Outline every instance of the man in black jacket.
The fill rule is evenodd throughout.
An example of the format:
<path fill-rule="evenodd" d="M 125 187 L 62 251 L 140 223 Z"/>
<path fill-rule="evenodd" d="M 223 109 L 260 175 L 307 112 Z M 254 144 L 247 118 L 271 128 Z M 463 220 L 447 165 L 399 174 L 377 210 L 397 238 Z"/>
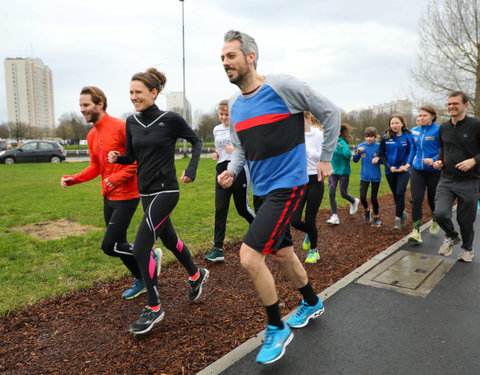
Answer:
<path fill-rule="evenodd" d="M 452 207 L 454 200 L 458 198 L 457 215 L 457 221 L 460 227 L 462 242 L 462 250 L 457 259 L 466 262 L 472 262 L 474 255 L 473 245 L 474 233 L 474 222 L 476 217 L 477 203 L 477 196 L 479 189 L 480 167 L 480 120 L 465 115 L 469 104 L 466 94 L 460 91 L 456 91 L 449 94 L 447 106 L 451 119 L 440 126 L 440 144 L 439 159 L 433 164 L 436 169 L 442 168 L 442 175 L 436 190 L 435 205 L 435 215 L 437 222 L 445 232 L 446 237 L 439 251 L 440 255 L 447 256 L 452 253 L 454 245 L 461 242 L 452 222 Z"/>

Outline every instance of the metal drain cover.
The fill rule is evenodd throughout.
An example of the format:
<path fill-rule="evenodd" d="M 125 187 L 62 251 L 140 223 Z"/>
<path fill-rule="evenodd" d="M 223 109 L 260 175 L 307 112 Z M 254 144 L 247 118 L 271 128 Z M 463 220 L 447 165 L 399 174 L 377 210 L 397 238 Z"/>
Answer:
<path fill-rule="evenodd" d="M 392 290 L 411 295 L 425 297 L 449 270 L 456 263 L 455 259 L 438 256 L 428 255 L 401 250 L 396 253 L 382 262 L 358 279 L 356 283 Z"/>

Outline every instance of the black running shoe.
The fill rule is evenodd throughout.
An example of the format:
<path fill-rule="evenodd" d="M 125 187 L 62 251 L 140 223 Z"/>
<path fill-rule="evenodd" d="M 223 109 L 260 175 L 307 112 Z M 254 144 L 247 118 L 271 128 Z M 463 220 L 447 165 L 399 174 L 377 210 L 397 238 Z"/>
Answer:
<path fill-rule="evenodd" d="M 190 288 L 189 297 L 192 302 L 195 301 L 201 296 L 202 292 L 202 286 L 207 280 L 209 276 L 209 272 L 207 269 L 203 268 L 199 268 L 200 275 L 196 281 L 189 280 Z"/>
<path fill-rule="evenodd" d="M 135 334 L 143 334 L 149 332 L 153 327 L 153 325 L 161 321 L 164 317 L 164 311 L 161 305 L 157 312 L 152 311 L 150 307 L 146 306 L 143 310 L 138 320 L 129 328 L 129 332 Z"/>

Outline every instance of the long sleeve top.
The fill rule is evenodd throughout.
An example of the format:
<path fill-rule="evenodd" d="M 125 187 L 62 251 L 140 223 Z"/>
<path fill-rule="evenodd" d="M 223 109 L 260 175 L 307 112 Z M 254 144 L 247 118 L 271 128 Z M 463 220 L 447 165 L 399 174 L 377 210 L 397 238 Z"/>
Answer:
<path fill-rule="evenodd" d="M 310 127 L 310 131 L 305 133 L 305 140 L 307 156 L 307 171 L 308 175 L 317 175 L 318 172 L 317 167 L 317 162 L 321 160 L 321 156 L 323 141 L 323 132 L 319 129 L 314 127 Z"/>
<path fill-rule="evenodd" d="M 389 138 L 388 133 L 384 135 L 381 139 L 379 150 L 379 154 L 381 162 L 385 167 L 385 174 L 391 173 L 390 168 L 392 167 L 399 168 L 399 167 L 407 164 L 410 153 L 411 148 L 413 142 L 409 133 L 404 132 L 399 136 L 392 134 Z"/>
<path fill-rule="evenodd" d="M 439 141 L 439 130 L 440 126 L 434 123 L 427 125 L 418 126 L 412 129 L 411 128 L 412 145 L 408 160 L 408 164 L 411 164 L 416 170 L 429 171 L 437 171 L 433 166 L 426 165 L 423 161 L 424 159 L 431 158 L 435 162 L 438 158 L 438 154 L 440 146 Z"/>
<path fill-rule="evenodd" d="M 441 124 L 439 132 L 440 138 L 440 144 L 439 159 L 443 161 L 444 166 L 442 169 L 444 177 L 450 179 L 461 181 L 480 177 L 480 120 L 467 116 L 455 125 L 450 120 Z M 464 160 L 474 158 L 477 164 L 471 169 L 464 172 L 454 166 Z"/>
<path fill-rule="evenodd" d="M 202 146 L 202 142 L 181 116 L 174 112 L 162 111 L 154 104 L 138 114 L 129 116 L 126 123 L 126 150 L 124 155 L 118 157 L 117 164 L 131 164 L 137 161 L 138 189 L 141 195 L 149 195 L 168 190 L 179 190 L 174 159 L 177 138 L 184 138 L 192 144 L 192 157 L 185 171 L 186 176 L 195 179 Z"/>
<path fill-rule="evenodd" d="M 356 147 L 353 157 L 353 161 L 356 163 L 361 159 L 361 163 L 360 180 L 368 182 L 380 182 L 382 177 L 380 166 L 381 164 L 379 160 L 376 164 L 372 164 L 372 159 L 379 156 L 379 142 L 374 142 L 370 145 L 365 141 Z M 357 153 L 358 148 L 363 147 L 365 148 L 361 153 Z"/>
<path fill-rule="evenodd" d="M 333 154 L 332 159 L 333 175 L 351 175 L 351 169 L 350 160 L 352 155 L 348 145 L 346 141 L 341 137 L 339 137 Z"/>
<path fill-rule="evenodd" d="M 112 117 L 105 113 L 101 119 L 94 126 L 87 135 L 87 141 L 90 159 L 89 166 L 80 173 L 73 175 L 67 175 L 63 177 L 73 177 L 74 181 L 68 181 L 66 185 L 73 185 L 91 180 L 101 174 L 102 180 L 102 195 L 109 200 L 127 200 L 138 198 L 137 181 L 136 174 L 137 164 L 125 166 L 117 164 L 110 164 L 107 160 L 108 152 L 112 150 L 117 150 L 122 153 L 125 152 L 126 142 L 126 136 L 125 121 Z M 108 187 L 105 182 L 106 177 L 115 188 Z"/>
<path fill-rule="evenodd" d="M 228 169 L 233 171 L 237 176 L 246 161 L 249 167 L 251 178 L 253 195 L 262 196 L 278 188 L 290 188 L 308 183 L 307 168 L 307 159 L 305 143 L 303 111 L 310 111 L 319 121 L 322 125 L 324 130 L 324 141 L 322 146 L 321 161 L 330 161 L 340 129 L 340 110 L 327 99 L 314 91 L 305 83 L 291 76 L 283 74 L 266 75 L 261 86 L 252 93 L 244 94 L 238 93 L 229 101 L 231 139 L 235 148 Z"/>

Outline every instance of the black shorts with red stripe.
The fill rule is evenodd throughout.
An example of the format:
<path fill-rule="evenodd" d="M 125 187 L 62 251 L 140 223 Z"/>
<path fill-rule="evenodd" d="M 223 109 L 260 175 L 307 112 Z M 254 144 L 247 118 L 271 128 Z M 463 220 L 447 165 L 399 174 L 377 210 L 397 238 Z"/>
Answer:
<path fill-rule="evenodd" d="M 291 216 L 297 207 L 301 197 L 304 193 L 305 184 L 294 188 L 283 188 L 274 190 L 263 196 L 254 196 L 254 206 L 256 214 L 254 221 L 251 224 L 247 233 L 244 238 L 244 243 L 263 254 L 269 254 L 286 247 L 293 245 L 289 224 Z"/>

